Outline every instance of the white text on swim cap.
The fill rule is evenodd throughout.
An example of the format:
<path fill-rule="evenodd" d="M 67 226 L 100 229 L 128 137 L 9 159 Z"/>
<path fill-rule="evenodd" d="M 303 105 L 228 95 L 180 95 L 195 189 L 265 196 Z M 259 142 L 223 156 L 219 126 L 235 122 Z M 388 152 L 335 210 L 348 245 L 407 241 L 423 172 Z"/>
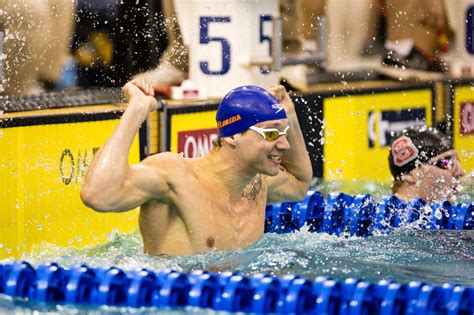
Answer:
<path fill-rule="evenodd" d="M 284 108 L 281 104 L 277 103 L 278 104 L 272 104 L 271 107 L 277 111 L 274 113 L 278 113 L 282 110 L 284 110 Z"/>

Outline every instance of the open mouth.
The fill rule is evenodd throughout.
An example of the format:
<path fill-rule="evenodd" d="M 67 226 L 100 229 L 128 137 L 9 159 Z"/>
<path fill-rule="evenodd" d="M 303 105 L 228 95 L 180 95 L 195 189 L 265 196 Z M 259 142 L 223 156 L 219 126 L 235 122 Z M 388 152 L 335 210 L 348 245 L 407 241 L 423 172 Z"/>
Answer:
<path fill-rule="evenodd" d="M 274 162 L 276 163 L 280 163 L 281 161 L 281 156 L 279 155 L 268 155 L 268 158 Z"/>

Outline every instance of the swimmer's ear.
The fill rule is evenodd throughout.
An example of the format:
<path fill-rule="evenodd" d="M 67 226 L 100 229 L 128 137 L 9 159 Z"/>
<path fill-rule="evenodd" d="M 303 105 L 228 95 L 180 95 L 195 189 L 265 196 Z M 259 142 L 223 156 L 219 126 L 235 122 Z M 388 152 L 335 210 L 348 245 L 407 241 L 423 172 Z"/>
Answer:
<path fill-rule="evenodd" d="M 414 169 L 413 170 L 406 174 L 402 175 L 402 180 L 408 183 L 413 185 L 416 184 L 417 180 L 417 171 L 418 170 Z"/>
<path fill-rule="evenodd" d="M 237 139 L 239 138 L 237 133 L 237 135 L 233 135 L 228 137 L 224 137 L 223 140 L 225 142 L 230 146 L 234 148 L 238 147 L 237 146 Z"/>

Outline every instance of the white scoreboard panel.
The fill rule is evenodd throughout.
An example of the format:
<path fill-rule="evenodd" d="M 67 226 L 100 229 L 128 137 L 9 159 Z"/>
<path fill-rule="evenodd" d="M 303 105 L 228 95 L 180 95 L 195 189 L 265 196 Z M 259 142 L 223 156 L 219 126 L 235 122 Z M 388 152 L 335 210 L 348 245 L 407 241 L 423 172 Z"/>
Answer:
<path fill-rule="evenodd" d="M 238 86 L 251 84 L 267 87 L 278 84 L 278 77 L 272 69 L 273 63 L 280 61 L 274 57 L 276 51 L 281 50 L 281 33 L 279 19 L 279 9 L 277 0 L 176 0 L 176 9 L 184 41 L 190 48 L 190 78 L 204 93 L 208 97 L 222 97 L 231 89 Z"/>

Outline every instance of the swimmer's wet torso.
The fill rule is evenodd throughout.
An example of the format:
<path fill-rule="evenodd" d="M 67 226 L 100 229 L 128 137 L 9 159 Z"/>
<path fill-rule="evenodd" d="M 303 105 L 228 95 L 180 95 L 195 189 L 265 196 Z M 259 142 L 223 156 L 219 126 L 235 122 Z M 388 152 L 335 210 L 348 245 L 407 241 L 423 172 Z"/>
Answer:
<path fill-rule="evenodd" d="M 232 198 L 224 185 L 215 180 L 215 175 L 203 172 L 204 168 L 199 164 L 208 163 L 202 159 L 185 159 L 176 154 L 166 154 L 167 158 L 174 160 L 174 165 L 178 164 L 182 167 L 175 167 L 171 173 L 172 177 L 170 186 L 175 187 L 166 200 L 151 200 L 142 206 L 140 212 L 140 228 L 143 238 L 145 252 L 151 254 L 165 253 L 172 254 L 183 254 L 193 252 L 205 252 L 211 250 L 230 250 L 244 247 L 257 241 L 263 234 L 267 188 L 266 175 L 258 175 L 245 186 L 239 198 Z"/>
<path fill-rule="evenodd" d="M 81 196 L 86 205 L 100 212 L 123 212 L 141 206 L 139 221 L 144 244 L 144 252 L 151 254 L 185 254 L 217 250 L 229 250 L 242 248 L 255 242 L 264 234 L 265 204 L 304 199 L 312 177 L 311 165 L 296 115 L 293 103 L 283 87 L 275 87 L 270 93 L 262 88 L 251 86 L 236 88 L 226 95 L 219 106 L 216 116 L 220 138 L 208 156 L 195 159 L 188 159 L 173 153 L 162 153 L 149 157 L 135 165 L 128 165 L 128 153 L 139 127 L 151 111 L 156 110 L 156 101 L 153 96 L 153 90 L 143 82 L 133 81 L 123 87 L 129 103 L 114 133 L 94 157 L 85 178 Z"/>

